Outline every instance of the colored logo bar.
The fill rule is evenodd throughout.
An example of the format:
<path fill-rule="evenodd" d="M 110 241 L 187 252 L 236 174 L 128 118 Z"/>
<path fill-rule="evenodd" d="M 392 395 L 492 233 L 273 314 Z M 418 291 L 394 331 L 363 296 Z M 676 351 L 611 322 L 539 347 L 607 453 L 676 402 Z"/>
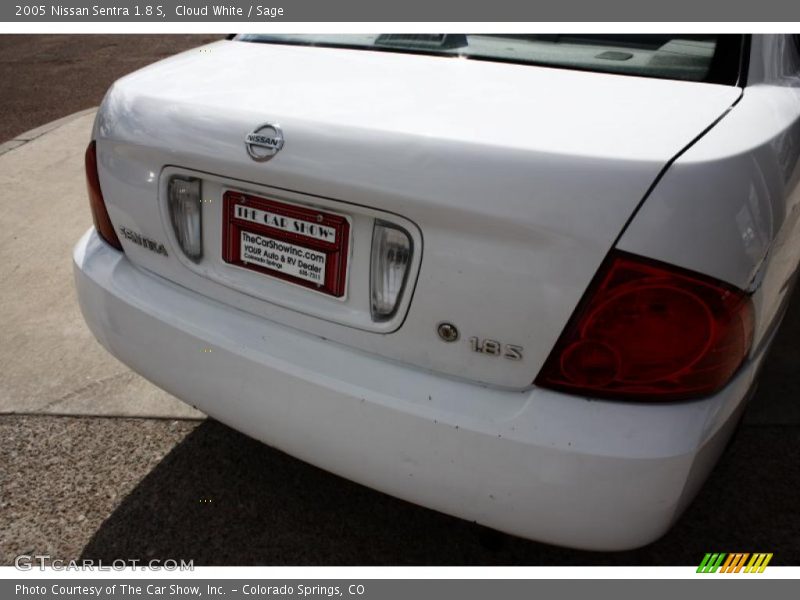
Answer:
<path fill-rule="evenodd" d="M 696 572 L 701 573 L 714 573 L 719 571 L 721 573 L 763 573 L 773 556 L 773 553 L 706 553 Z"/>

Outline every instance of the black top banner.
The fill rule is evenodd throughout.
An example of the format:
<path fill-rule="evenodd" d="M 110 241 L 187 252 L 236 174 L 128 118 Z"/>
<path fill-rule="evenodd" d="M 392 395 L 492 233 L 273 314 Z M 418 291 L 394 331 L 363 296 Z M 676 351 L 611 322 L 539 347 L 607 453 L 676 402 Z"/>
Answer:
<path fill-rule="evenodd" d="M 599 22 L 800 22 L 800 3 L 796 0 L 762 0 L 747 2 L 731 2 L 727 0 L 670 0 L 666 2 L 635 0 L 568 0 L 546 1 L 495 0 L 480 2 L 457 0 L 404 0 L 400 2 L 369 0 L 229 0 L 217 2 L 193 1 L 189 2 L 163 1 L 150 3 L 131 0 L 90 1 L 68 0 L 58 1 L 25 0 L 0 4 L 0 22 L 269 22 L 281 21 L 296 22 Z"/>

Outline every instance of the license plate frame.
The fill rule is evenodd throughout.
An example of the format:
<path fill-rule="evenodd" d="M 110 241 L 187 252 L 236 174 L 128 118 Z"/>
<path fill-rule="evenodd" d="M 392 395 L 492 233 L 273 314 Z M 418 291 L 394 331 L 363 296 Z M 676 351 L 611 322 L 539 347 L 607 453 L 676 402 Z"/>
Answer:
<path fill-rule="evenodd" d="M 345 296 L 350 242 L 350 222 L 347 216 L 324 210 L 233 190 L 223 192 L 223 220 L 222 258 L 224 262 L 307 288 L 340 299 Z"/>

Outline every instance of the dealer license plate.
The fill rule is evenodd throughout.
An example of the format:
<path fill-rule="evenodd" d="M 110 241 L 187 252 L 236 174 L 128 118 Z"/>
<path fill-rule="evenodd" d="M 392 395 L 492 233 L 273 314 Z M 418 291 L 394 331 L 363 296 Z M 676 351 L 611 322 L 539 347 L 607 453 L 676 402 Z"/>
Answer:
<path fill-rule="evenodd" d="M 338 297 L 345 295 L 349 241 L 349 222 L 345 216 L 234 191 L 224 193 L 223 246 L 223 261 Z"/>

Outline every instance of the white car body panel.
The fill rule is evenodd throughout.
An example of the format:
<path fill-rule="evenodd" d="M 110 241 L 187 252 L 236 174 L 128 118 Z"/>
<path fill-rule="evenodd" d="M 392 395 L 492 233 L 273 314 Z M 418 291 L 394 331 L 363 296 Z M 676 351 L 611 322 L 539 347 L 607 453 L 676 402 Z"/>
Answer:
<path fill-rule="evenodd" d="M 800 51 L 790 42 L 781 46 L 784 71 L 776 72 L 776 65 L 768 76 L 756 73 L 760 80 L 748 86 L 734 109 L 712 129 L 672 164 L 616 245 L 620 249 L 698 271 L 739 287 L 755 291 L 756 321 L 756 343 L 763 340 L 792 289 L 800 258 L 800 168 Z M 765 43 L 775 57 L 774 36 L 757 36 L 756 53 Z"/>
<path fill-rule="evenodd" d="M 619 550 L 648 544 L 666 531 L 694 496 L 721 452 L 742 411 L 778 323 L 800 259 L 797 158 L 800 146 L 797 55 L 786 36 L 753 36 L 749 87 L 738 87 L 389 53 L 224 42 L 168 59 L 122 79 L 108 92 L 95 124 L 100 182 L 111 221 L 166 244 L 166 258 L 121 238 L 125 253 L 115 251 L 90 230 L 74 249 L 74 269 L 81 310 L 94 335 L 112 354 L 158 385 L 226 424 L 322 468 L 404 499 L 517 535 L 579 548 Z M 756 339 L 750 356 L 729 384 L 711 397 L 691 402 L 652 404 L 596 400 L 549 391 L 531 384 L 600 265 L 613 247 L 676 265 L 752 291 L 756 312 Z M 354 229 L 348 294 L 342 300 L 227 266 L 220 259 L 220 195 L 227 187 L 347 215 Z M 415 237 L 414 275 L 397 316 L 383 324 L 370 321 L 368 309 L 369 232 L 376 217 L 402 225 Z M 176 172 L 203 178 L 204 259 L 196 263 L 184 258 L 167 221 L 165 181 Z M 245 152 L 244 136 L 264 121 L 281 123 L 286 146 L 269 162 L 253 162 Z M 466 338 L 474 334 L 524 346 L 524 361 L 508 361 L 472 352 Z M 446 344 L 435 333 L 440 321 L 453 321 L 461 330 L 462 342 Z"/>

